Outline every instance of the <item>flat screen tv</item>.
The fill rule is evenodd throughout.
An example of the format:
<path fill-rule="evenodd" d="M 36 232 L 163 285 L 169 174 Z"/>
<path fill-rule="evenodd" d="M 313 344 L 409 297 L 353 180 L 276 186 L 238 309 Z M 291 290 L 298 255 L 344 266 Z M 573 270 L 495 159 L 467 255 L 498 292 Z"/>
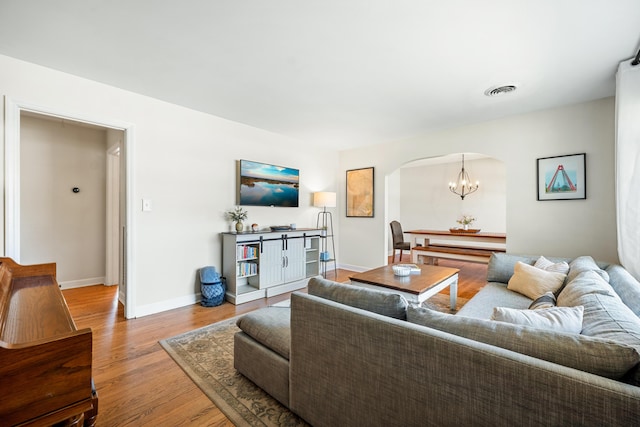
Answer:
<path fill-rule="evenodd" d="M 238 205 L 243 205 L 262 206 L 295 207 L 299 207 L 299 170 L 291 168 L 244 160 L 240 160 L 239 165 Z"/>

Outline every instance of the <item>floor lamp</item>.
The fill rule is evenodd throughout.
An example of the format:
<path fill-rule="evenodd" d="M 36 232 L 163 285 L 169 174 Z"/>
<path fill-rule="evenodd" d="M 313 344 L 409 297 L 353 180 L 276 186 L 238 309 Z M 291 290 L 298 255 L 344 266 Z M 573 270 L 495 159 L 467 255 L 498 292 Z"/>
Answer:
<path fill-rule="evenodd" d="M 322 267 L 322 275 L 326 278 L 327 263 L 333 262 L 334 266 L 334 274 L 337 279 L 337 268 L 335 254 L 334 232 L 331 212 L 326 211 L 328 207 L 336 207 L 336 192 L 316 192 L 313 196 L 313 205 L 324 209 L 318 213 L 316 227 L 316 228 L 324 230 L 323 235 L 320 256 L 320 260 Z M 331 241 L 331 253 L 329 253 L 328 248 L 329 238 Z"/>

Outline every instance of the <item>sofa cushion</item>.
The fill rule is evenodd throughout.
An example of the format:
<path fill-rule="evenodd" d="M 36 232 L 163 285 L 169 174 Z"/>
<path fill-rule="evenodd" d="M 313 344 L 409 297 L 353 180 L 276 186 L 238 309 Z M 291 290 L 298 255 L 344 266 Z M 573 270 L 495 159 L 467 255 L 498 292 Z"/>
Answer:
<path fill-rule="evenodd" d="M 612 340 L 634 347 L 640 353 L 640 319 L 622 301 L 610 285 L 596 272 L 591 270 L 580 273 L 575 279 L 568 283 L 558 297 L 558 306 L 575 306 L 580 305 L 584 306 L 583 326 L 582 335 Z M 631 381 L 635 384 L 640 384 L 640 370 L 638 370 Z"/>
<path fill-rule="evenodd" d="M 565 333 L 506 323 L 441 313 L 424 308 L 410 306 L 407 311 L 407 320 L 411 322 L 470 339 L 580 370 L 613 379 L 619 379 L 640 362 L 640 356 L 634 348 L 628 345 L 605 339 Z"/>
<path fill-rule="evenodd" d="M 406 299 L 401 295 L 339 283 L 321 278 L 311 278 L 308 283 L 308 294 L 317 296 L 343 304 L 373 312 L 390 317 L 406 320 L 406 311 L 408 304 Z"/>
<path fill-rule="evenodd" d="M 619 265 L 610 265 L 606 270 L 609 276 L 609 283 L 625 305 L 626 305 L 640 318 L 640 283 L 623 267 Z"/>
<path fill-rule="evenodd" d="M 554 292 L 549 291 L 544 294 L 532 302 L 528 308 L 528 309 L 532 310 L 549 308 L 554 307 L 558 304 Z"/>
<path fill-rule="evenodd" d="M 584 306 L 583 329 L 581 334 L 609 339 L 625 343 L 635 347 L 640 351 L 640 320 L 621 300 L 609 283 L 605 282 L 600 275 L 593 271 L 585 271 L 576 277 L 573 281 L 569 282 L 557 298 L 558 306 L 564 306 L 568 307 L 580 305 Z"/>
<path fill-rule="evenodd" d="M 569 263 L 570 269 L 566 279 L 566 283 L 568 283 L 575 279 L 580 273 L 587 271 L 593 271 L 602 277 L 605 281 L 609 282 L 609 277 L 606 271 L 602 270 L 594 260 L 591 256 L 581 256 L 576 258 Z"/>
<path fill-rule="evenodd" d="M 290 325 L 291 309 L 288 307 L 272 307 L 274 306 L 260 309 L 246 314 L 238 319 L 236 323 L 239 328 L 252 338 L 267 347 L 289 360 L 291 335 L 290 330 Z"/>
<path fill-rule="evenodd" d="M 525 325 L 538 328 L 570 333 L 578 334 L 582 331 L 583 306 L 577 306 L 575 307 L 553 307 L 535 310 L 521 310 L 504 307 L 495 307 L 491 320 L 500 321 L 514 324 Z"/>
<path fill-rule="evenodd" d="M 549 291 L 554 292 L 561 288 L 567 275 L 561 273 L 546 271 L 518 261 L 515 266 L 513 275 L 508 282 L 508 289 L 522 294 L 533 300 L 535 300 Z"/>
<path fill-rule="evenodd" d="M 506 283 L 493 282 L 489 282 L 470 300 L 456 313 L 460 315 L 488 320 L 492 316 L 494 307 L 498 306 L 502 306 L 514 308 L 525 309 L 531 305 L 532 300 L 524 295 L 508 290 Z"/>
<path fill-rule="evenodd" d="M 536 261 L 534 265 L 536 267 L 548 271 L 556 272 L 561 273 L 566 275 L 569 270 L 569 264 L 565 261 L 554 262 L 549 260 L 543 256 L 540 256 Z"/>

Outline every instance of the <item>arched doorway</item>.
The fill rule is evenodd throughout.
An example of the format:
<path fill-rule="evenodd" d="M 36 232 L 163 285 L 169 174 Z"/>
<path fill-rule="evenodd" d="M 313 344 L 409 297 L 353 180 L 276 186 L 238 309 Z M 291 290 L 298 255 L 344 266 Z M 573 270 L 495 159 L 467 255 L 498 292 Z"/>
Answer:
<path fill-rule="evenodd" d="M 423 229 L 446 230 L 460 225 L 455 221 L 463 215 L 471 215 L 477 218 L 473 228 L 480 228 L 485 231 L 506 233 L 506 167 L 502 161 L 479 153 L 465 153 L 465 167 L 474 181 L 481 181 L 478 191 L 463 198 L 449 191 L 448 183 L 456 178 L 461 168 L 462 153 L 452 153 L 444 156 L 412 160 L 405 163 L 386 177 L 387 196 L 386 205 L 386 214 L 387 222 L 394 220 L 400 221 L 404 230 Z M 388 254 L 392 253 L 390 236 L 387 229 Z"/>

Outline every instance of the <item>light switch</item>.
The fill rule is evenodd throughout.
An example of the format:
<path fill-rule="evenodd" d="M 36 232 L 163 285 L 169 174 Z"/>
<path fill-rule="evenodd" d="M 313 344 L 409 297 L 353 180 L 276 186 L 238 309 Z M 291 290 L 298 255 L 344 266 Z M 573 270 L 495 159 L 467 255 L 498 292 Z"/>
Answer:
<path fill-rule="evenodd" d="M 143 212 L 147 212 L 152 210 L 152 203 L 150 199 L 142 199 L 142 210 Z"/>

